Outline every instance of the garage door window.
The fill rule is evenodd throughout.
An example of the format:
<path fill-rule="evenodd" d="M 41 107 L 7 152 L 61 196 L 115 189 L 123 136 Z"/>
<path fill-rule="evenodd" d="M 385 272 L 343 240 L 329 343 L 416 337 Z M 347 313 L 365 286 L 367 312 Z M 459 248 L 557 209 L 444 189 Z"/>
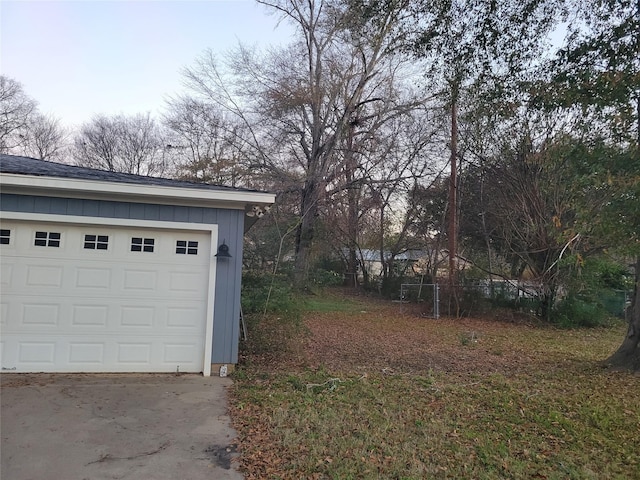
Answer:
<path fill-rule="evenodd" d="M 8 245 L 10 242 L 10 235 L 11 231 L 8 229 L 0 229 L 0 244 L 4 245 Z"/>
<path fill-rule="evenodd" d="M 154 252 L 155 239 L 151 238 L 133 237 L 131 240 L 131 252 Z"/>
<path fill-rule="evenodd" d="M 55 232 L 36 231 L 34 244 L 35 246 L 52 247 L 59 247 L 61 239 L 61 233 Z"/>
<path fill-rule="evenodd" d="M 176 254 L 180 254 L 197 255 L 198 251 L 198 242 L 196 241 L 178 240 L 176 243 Z"/>
<path fill-rule="evenodd" d="M 108 250 L 108 245 L 109 237 L 105 235 L 91 235 L 89 234 L 84 236 L 84 249 L 99 250 Z"/>

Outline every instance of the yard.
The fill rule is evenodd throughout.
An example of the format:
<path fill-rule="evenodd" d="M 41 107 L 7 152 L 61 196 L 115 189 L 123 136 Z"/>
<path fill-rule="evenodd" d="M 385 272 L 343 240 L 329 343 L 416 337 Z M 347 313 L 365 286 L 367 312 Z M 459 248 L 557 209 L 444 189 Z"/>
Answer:
<path fill-rule="evenodd" d="M 418 317 L 405 306 L 363 299 L 331 296 L 307 301 L 303 331 L 293 337 L 286 352 L 247 354 L 235 375 L 235 385 L 231 393 L 232 416 L 239 435 L 241 468 L 247 479 L 408 479 L 443 478 L 640 479 L 640 466 L 637 447 L 640 443 L 640 376 L 606 371 L 598 363 L 616 349 L 624 334 L 624 325 L 585 330 L 560 330 L 507 314 L 500 321 L 442 318 L 438 320 Z"/>

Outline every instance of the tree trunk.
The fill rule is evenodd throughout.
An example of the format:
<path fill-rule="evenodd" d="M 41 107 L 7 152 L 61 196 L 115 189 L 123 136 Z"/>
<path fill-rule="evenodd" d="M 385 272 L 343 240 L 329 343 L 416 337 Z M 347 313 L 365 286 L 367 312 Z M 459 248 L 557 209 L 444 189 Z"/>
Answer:
<path fill-rule="evenodd" d="M 358 260 L 355 245 L 350 244 L 347 255 L 347 266 L 344 276 L 343 285 L 346 287 L 352 287 L 354 288 L 359 286 L 357 273 L 358 267 Z"/>
<path fill-rule="evenodd" d="M 640 257 L 637 257 L 635 267 L 635 286 L 633 296 L 632 303 L 627 312 L 628 318 L 628 326 L 627 333 L 622 343 L 616 352 L 606 360 L 606 364 L 616 369 L 620 369 L 636 371 L 640 371 Z"/>
<path fill-rule="evenodd" d="M 457 201 L 457 141 L 458 137 L 457 124 L 457 112 L 458 84 L 453 82 L 452 87 L 451 114 L 450 164 L 451 170 L 450 174 L 449 197 L 449 215 L 448 236 L 449 258 L 449 285 L 451 294 L 454 301 L 455 313 L 456 318 L 460 316 L 460 305 L 457 281 L 457 234 L 458 230 L 457 225 L 458 218 Z"/>
<path fill-rule="evenodd" d="M 449 213 L 448 236 L 449 260 L 449 284 L 452 290 L 456 284 L 456 268 L 457 220 L 457 127 L 457 108 L 456 97 L 455 93 L 452 97 L 451 112 L 451 128 L 450 151 L 450 173 L 449 196 Z"/>
<path fill-rule="evenodd" d="M 350 124 L 348 131 L 346 151 L 345 154 L 345 180 L 347 187 L 347 199 L 348 203 L 347 214 L 348 255 L 347 260 L 347 267 L 344 279 L 344 285 L 350 287 L 358 287 L 357 268 L 358 264 L 357 260 L 358 230 L 358 205 L 359 187 L 354 180 L 356 167 L 356 162 L 355 153 L 353 147 L 353 139 L 355 126 Z"/>
<path fill-rule="evenodd" d="M 555 301 L 557 288 L 556 289 L 555 285 L 545 289 L 545 290 L 540 298 L 539 315 L 547 321 L 551 321 L 551 317 Z"/>
<path fill-rule="evenodd" d="M 315 224 L 318 208 L 319 186 L 312 181 L 308 181 L 305 186 L 302 196 L 301 209 L 301 221 L 298 227 L 296 239 L 296 254 L 294 266 L 294 281 L 296 286 L 301 289 L 306 288 L 308 277 L 308 271 L 312 245 L 315 231 Z"/>

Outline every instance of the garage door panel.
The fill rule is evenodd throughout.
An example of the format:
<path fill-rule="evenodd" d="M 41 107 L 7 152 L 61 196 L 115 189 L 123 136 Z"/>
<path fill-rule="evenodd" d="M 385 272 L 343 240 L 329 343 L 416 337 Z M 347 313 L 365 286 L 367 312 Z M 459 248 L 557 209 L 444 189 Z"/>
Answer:
<path fill-rule="evenodd" d="M 163 362 L 166 364 L 187 364 L 192 357 L 194 349 L 199 348 L 192 342 L 183 342 L 185 343 L 176 342 L 174 343 L 165 343 L 163 346 Z"/>
<path fill-rule="evenodd" d="M 112 277 L 113 269 L 106 266 L 102 267 L 98 266 L 82 267 L 77 267 L 75 270 L 75 280 L 74 287 L 80 289 L 93 289 L 102 290 L 106 292 L 110 291 L 113 287 L 112 282 Z"/>
<path fill-rule="evenodd" d="M 0 304 L 0 327 L 6 326 L 6 322 L 8 317 L 9 305 L 7 302 L 3 301 Z M 0 336 L 2 332 L 0 328 Z"/>
<path fill-rule="evenodd" d="M 20 371 L 75 372 L 173 372 L 201 372 L 203 367 L 211 244 L 210 233 L 122 227 L 94 228 L 75 225 L 15 221 L 3 223 L 3 228 L 11 228 L 11 245 L 2 245 L 2 299 L 0 313 L 3 369 Z M 34 245 L 36 232 L 60 233 L 59 247 L 38 247 Z M 153 238 L 153 252 L 131 252 L 131 238 Z"/>
<path fill-rule="evenodd" d="M 151 358 L 152 342 L 120 342 L 117 346 L 117 363 L 121 365 L 124 364 L 138 364 L 147 365 L 151 364 Z"/>
<path fill-rule="evenodd" d="M 152 258 L 168 263 L 178 264 L 186 262 L 199 263 L 197 257 L 208 256 L 210 252 L 208 240 L 202 233 L 189 231 L 183 232 L 165 231 L 157 229 L 131 228 L 126 229 L 100 230 L 67 225 L 62 227 L 56 224 L 43 223 L 36 227 L 26 227 L 20 222 L 3 222 L 7 227 L 12 229 L 12 236 L 10 245 L 3 245 L 3 251 L 9 252 L 13 251 L 15 255 L 33 258 L 37 257 L 46 258 L 57 256 L 62 256 L 69 258 L 105 260 L 109 261 L 113 259 L 145 262 Z M 42 246 L 34 245 L 36 231 L 60 234 L 60 242 L 58 247 Z M 153 239 L 153 252 L 142 251 L 138 252 L 131 252 L 132 238 Z M 197 254 L 176 254 L 176 245 L 178 241 L 197 243 Z M 94 248 L 85 248 L 89 242 L 85 241 L 87 234 L 95 237 L 107 237 L 107 242 L 99 242 L 97 238 L 93 242 L 96 247 L 98 243 L 106 243 L 106 249 Z"/>
<path fill-rule="evenodd" d="M 15 294 L 7 295 L 3 292 L 3 299 L 5 307 L 2 312 L 2 320 L 5 326 L 2 331 L 2 335 L 18 330 L 24 330 L 28 332 L 39 329 L 55 332 L 58 328 L 68 328 L 74 326 L 87 326 L 106 325 L 105 319 L 109 314 L 109 305 L 96 303 L 86 304 L 77 304 L 72 297 L 63 297 L 52 294 L 40 294 L 36 299 L 32 296 Z"/>
<path fill-rule="evenodd" d="M 194 330 L 199 328 L 199 320 L 203 313 L 201 309 L 190 306 L 172 306 L 167 308 L 167 326 L 173 331 L 180 329 Z"/>
<path fill-rule="evenodd" d="M 86 365 L 94 365 L 98 367 L 105 363 L 105 344 L 102 342 L 80 341 L 69 341 L 69 365 L 75 365 L 78 369 L 82 369 Z"/>
<path fill-rule="evenodd" d="M 10 283 L 11 279 L 13 275 L 13 263 L 8 263 L 2 262 L 0 266 L 0 285 L 4 288 L 8 287 Z"/>
<path fill-rule="evenodd" d="M 126 269 L 124 271 L 124 288 L 127 290 L 148 290 L 155 291 L 157 290 L 158 272 L 154 270 Z"/>
<path fill-rule="evenodd" d="M 35 335 L 28 341 L 17 339 L 10 335 L 3 337 L 1 352 L 3 356 L 3 363 L 14 363 L 16 371 L 65 372 L 185 372 L 200 372 L 202 367 L 203 348 L 200 342 L 187 337 L 161 343 L 147 336 L 128 336 L 126 341 L 119 336 L 107 336 L 98 341 L 92 338 L 74 337 L 55 335 Z M 105 371 L 105 364 L 110 367 Z M 5 371 L 12 369 L 5 367 Z"/>
<path fill-rule="evenodd" d="M 47 266 L 41 265 L 28 265 L 26 269 L 26 287 L 50 287 L 61 288 L 62 286 L 64 266 L 55 265 Z"/>
<path fill-rule="evenodd" d="M 110 309 L 108 304 L 88 304 L 84 305 L 80 304 L 75 304 L 72 306 L 71 323 L 72 326 L 81 328 L 82 327 L 107 327 Z"/>
<path fill-rule="evenodd" d="M 137 298 L 141 295 L 162 299 L 171 296 L 177 296 L 183 298 L 202 300 L 203 287 L 208 284 L 208 271 L 204 269 L 165 268 L 161 265 L 156 265 L 156 269 L 127 268 L 118 266 L 110 267 L 88 267 L 78 268 L 68 277 L 72 279 L 69 288 L 73 290 L 81 290 L 84 295 L 90 295 L 96 297 L 101 295 L 108 296 L 117 295 L 121 297 L 132 297 Z"/>
<path fill-rule="evenodd" d="M 24 302 L 22 305 L 22 318 L 21 325 L 31 327 L 56 327 L 60 326 L 60 315 L 61 305 L 57 303 L 34 303 Z"/>
<path fill-rule="evenodd" d="M 55 364 L 56 350 L 56 342 L 48 340 L 43 340 L 41 341 L 21 341 L 18 343 L 17 362 L 23 365 L 37 365 L 43 368 L 49 369 L 54 368 Z"/>
<path fill-rule="evenodd" d="M 63 328 L 70 334 L 95 331 L 100 328 L 109 331 L 119 331 L 123 326 L 129 332 L 137 330 L 146 331 L 153 329 L 166 329 L 165 334 L 201 332 L 202 319 L 206 312 L 205 305 L 185 300 L 177 301 L 165 298 L 151 298 L 144 302 L 137 298 L 120 298 L 117 304 L 104 303 L 104 298 L 86 298 L 79 300 L 73 297 L 64 297 L 40 295 L 37 300 L 25 295 L 15 295 L 8 301 L 3 303 L 1 321 L 11 329 L 24 328 L 32 330 L 42 328 L 49 330 Z"/>
<path fill-rule="evenodd" d="M 153 328 L 154 324 L 154 319 L 157 319 L 157 315 L 155 306 L 139 306 L 123 306 L 121 310 L 120 322 L 119 326 L 127 328 L 132 327 L 142 327 Z"/>
<path fill-rule="evenodd" d="M 178 292 L 183 295 L 186 292 L 198 293 L 201 290 L 202 282 L 206 280 L 205 272 L 171 272 L 169 275 L 169 283 L 168 288 L 169 292 Z"/>

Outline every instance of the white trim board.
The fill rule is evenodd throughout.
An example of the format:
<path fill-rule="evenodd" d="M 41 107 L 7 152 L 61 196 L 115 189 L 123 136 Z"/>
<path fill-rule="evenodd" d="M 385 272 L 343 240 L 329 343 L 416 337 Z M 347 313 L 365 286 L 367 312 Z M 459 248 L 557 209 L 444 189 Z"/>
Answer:
<path fill-rule="evenodd" d="M 263 192 L 257 192 L 237 190 L 221 190 L 198 188 L 177 187 L 90 180 L 1 173 L 0 178 L 3 193 L 14 194 L 117 201 L 127 201 L 135 203 L 147 203 L 216 208 L 243 209 L 246 204 L 265 204 L 269 205 L 275 203 L 275 194 Z"/>

